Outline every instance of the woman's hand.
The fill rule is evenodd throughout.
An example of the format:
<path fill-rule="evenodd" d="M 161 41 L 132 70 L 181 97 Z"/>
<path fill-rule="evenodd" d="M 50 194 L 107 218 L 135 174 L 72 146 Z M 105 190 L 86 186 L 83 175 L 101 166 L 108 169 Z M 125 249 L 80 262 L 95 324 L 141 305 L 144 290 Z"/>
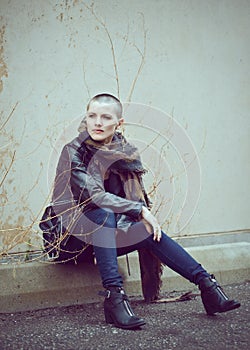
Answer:
<path fill-rule="evenodd" d="M 161 228 L 157 220 L 153 214 L 145 207 L 143 205 L 142 210 L 142 212 L 141 212 L 144 223 L 148 232 L 151 233 L 153 228 L 153 240 L 157 240 L 159 242 L 161 238 L 162 234 L 161 232 Z"/>

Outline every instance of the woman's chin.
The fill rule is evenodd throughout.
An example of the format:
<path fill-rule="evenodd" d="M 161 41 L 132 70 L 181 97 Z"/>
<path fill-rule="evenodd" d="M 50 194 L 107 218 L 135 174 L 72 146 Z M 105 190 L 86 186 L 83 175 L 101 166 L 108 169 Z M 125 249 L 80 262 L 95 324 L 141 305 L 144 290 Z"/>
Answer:
<path fill-rule="evenodd" d="M 113 135 L 109 136 L 108 137 L 101 134 L 91 134 L 90 136 L 94 141 L 103 143 L 104 144 L 110 143 L 113 137 Z"/>
<path fill-rule="evenodd" d="M 93 133 L 95 134 L 90 134 L 91 138 L 95 141 L 104 141 L 105 140 L 105 136 L 104 135 Z"/>
<path fill-rule="evenodd" d="M 91 137 L 95 142 L 99 142 L 105 144 L 105 143 L 109 143 L 110 142 L 110 138 L 106 138 L 101 135 L 91 135 Z"/>

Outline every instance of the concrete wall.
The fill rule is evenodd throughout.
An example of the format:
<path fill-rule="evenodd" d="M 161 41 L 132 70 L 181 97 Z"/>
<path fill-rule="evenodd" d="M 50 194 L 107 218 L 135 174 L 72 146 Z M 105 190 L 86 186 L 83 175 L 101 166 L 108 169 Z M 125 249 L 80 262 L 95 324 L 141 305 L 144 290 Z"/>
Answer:
<path fill-rule="evenodd" d="M 250 228 L 249 202 L 250 184 L 249 142 L 250 120 L 249 116 L 250 102 L 250 48 L 249 44 L 250 28 L 250 2 L 246 0 L 203 0 L 107 1 L 0 0 L 0 45 L 1 163 L 1 206 L 0 213 L 2 246 L 7 251 L 39 248 L 41 243 L 36 224 L 40 216 L 42 208 L 48 200 L 47 172 L 50 182 L 53 176 L 49 161 L 51 153 L 55 158 L 61 147 L 53 148 L 59 136 L 60 145 L 76 134 L 75 130 L 90 96 L 105 91 L 118 94 L 123 101 L 127 101 L 142 59 L 143 66 L 139 73 L 131 99 L 135 103 L 142 103 L 173 117 L 197 151 L 201 173 L 201 189 L 199 202 L 193 217 L 178 235 L 245 230 Z M 177 159 L 171 155 L 176 145 L 172 143 L 166 155 L 174 161 L 167 163 L 175 177 L 175 195 L 186 193 L 180 189 L 185 182 L 178 173 Z M 170 208 L 169 222 L 177 220 L 178 211 Z M 166 127 L 162 113 L 160 119 L 163 134 Z M 113 53 L 117 64 L 118 77 L 114 68 Z"/>

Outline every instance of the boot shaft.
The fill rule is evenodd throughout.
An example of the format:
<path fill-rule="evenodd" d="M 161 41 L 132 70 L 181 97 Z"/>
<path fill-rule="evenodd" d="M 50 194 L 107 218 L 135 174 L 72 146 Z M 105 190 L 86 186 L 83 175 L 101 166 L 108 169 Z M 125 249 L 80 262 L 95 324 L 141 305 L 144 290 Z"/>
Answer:
<path fill-rule="evenodd" d="M 225 300 L 229 300 L 228 296 L 226 295 L 221 287 L 218 283 L 213 274 L 209 277 L 207 277 L 201 280 L 201 281 L 199 284 L 199 290 L 200 288 L 201 292 L 205 292 L 205 291 L 216 294 L 219 294 L 221 298 L 222 298 Z"/>
<path fill-rule="evenodd" d="M 126 329 L 132 329 L 137 328 L 145 324 L 145 320 L 136 317 L 130 305 L 129 300 L 123 288 L 119 287 L 110 287 L 105 291 L 104 309 L 105 319 L 107 323 L 114 323 L 116 327 Z"/>
<path fill-rule="evenodd" d="M 218 313 L 229 311 L 239 307 L 240 303 L 239 302 L 234 300 L 230 300 L 218 283 L 213 275 L 209 276 L 211 277 L 207 277 L 201 280 L 199 284 L 199 288 L 201 291 L 201 297 L 206 311 L 208 315 L 212 315 L 216 313 L 216 312 L 220 312 Z"/>

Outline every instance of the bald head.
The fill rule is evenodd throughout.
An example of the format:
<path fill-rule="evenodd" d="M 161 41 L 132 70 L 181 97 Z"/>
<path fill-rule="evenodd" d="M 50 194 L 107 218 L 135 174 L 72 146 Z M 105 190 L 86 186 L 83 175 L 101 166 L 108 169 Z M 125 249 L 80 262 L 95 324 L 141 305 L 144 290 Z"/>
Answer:
<path fill-rule="evenodd" d="M 122 105 L 118 98 L 110 94 L 102 93 L 104 94 L 99 94 L 94 96 L 89 102 L 87 106 L 87 111 L 88 111 L 91 104 L 91 103 L 96 102 L 104 104 L 108 104 L 115 105 L 116 110 L 118 119 L 122 118 L 122 114 L 123 110 L 122 109 Z"/>

